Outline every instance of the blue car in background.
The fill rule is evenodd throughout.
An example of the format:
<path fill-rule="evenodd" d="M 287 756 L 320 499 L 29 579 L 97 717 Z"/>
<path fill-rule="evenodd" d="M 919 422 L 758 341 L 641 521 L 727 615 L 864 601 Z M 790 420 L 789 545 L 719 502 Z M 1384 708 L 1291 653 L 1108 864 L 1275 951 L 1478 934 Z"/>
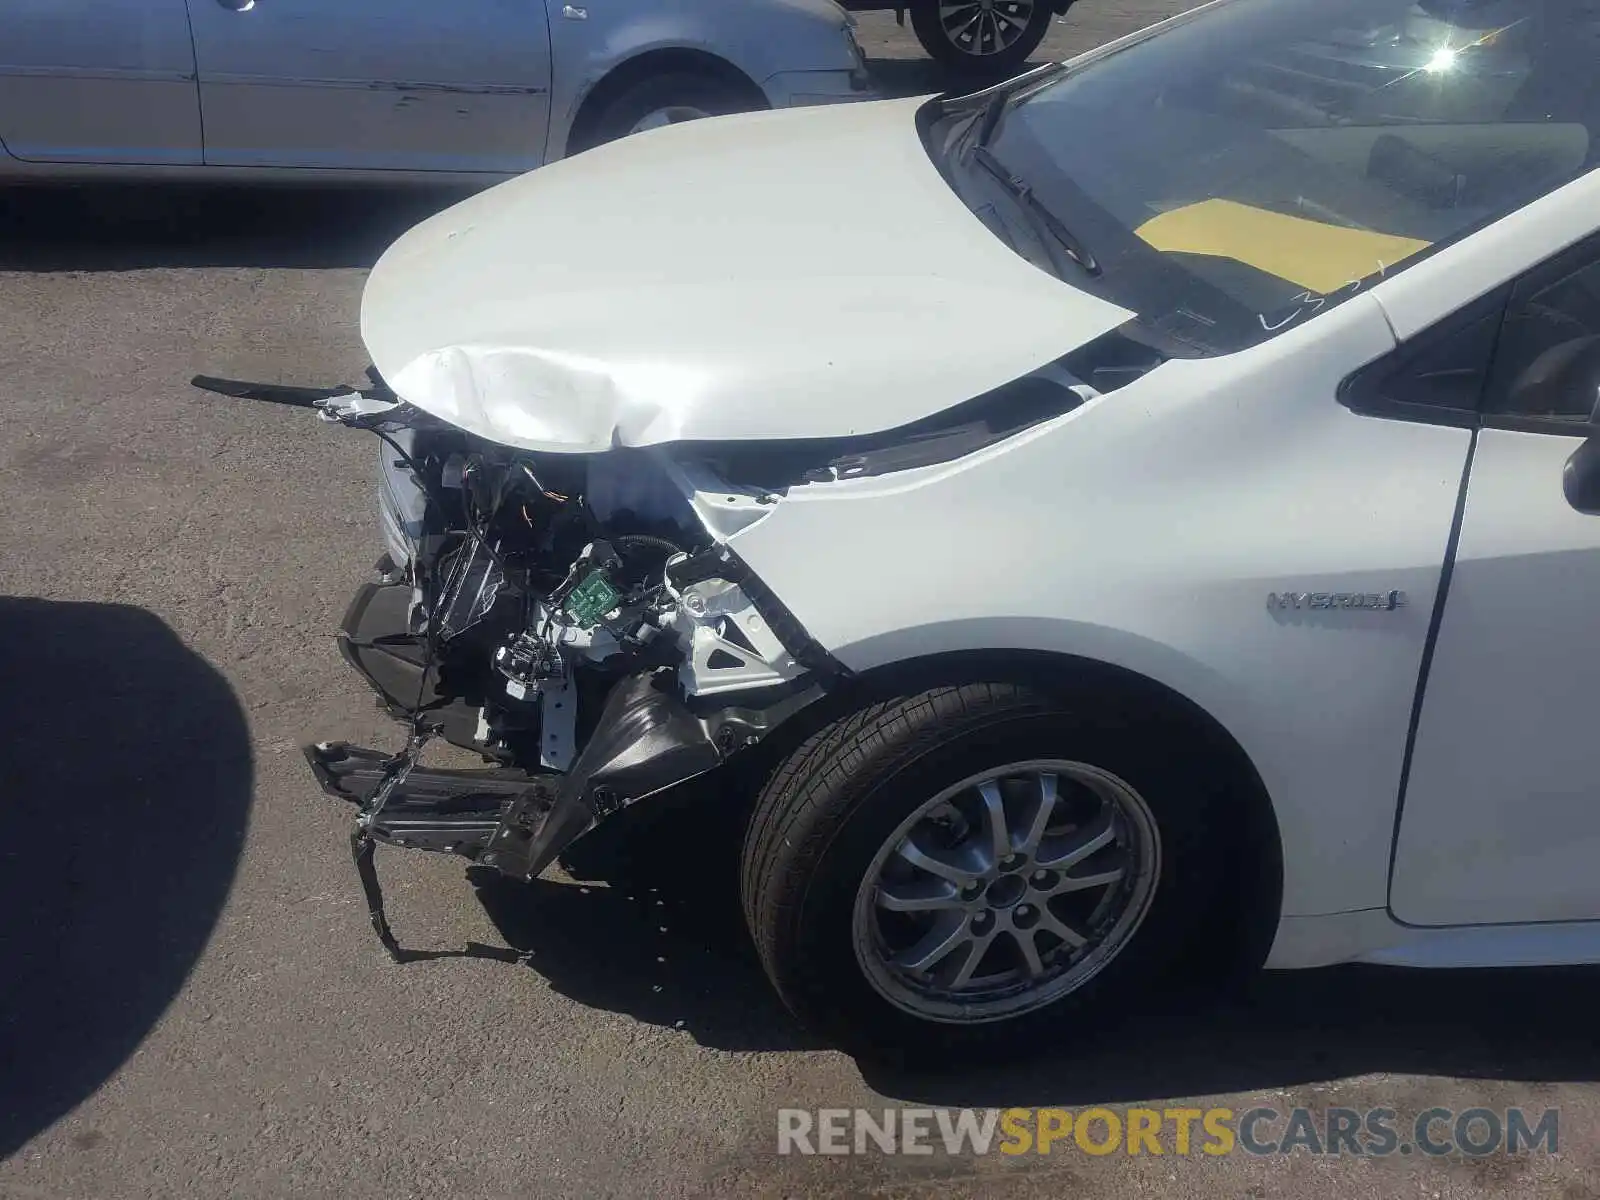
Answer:
<path fill-rule="evenodd" d="M 833 0 L 527 0 L 260 0 L 0 0 L 0 180 L 52 179 L 67 176 L 183 176 L 319 181 L 492 181 L 642 129 L 716 114 L 871 98 L 873 89 L 848 14 Z"/>

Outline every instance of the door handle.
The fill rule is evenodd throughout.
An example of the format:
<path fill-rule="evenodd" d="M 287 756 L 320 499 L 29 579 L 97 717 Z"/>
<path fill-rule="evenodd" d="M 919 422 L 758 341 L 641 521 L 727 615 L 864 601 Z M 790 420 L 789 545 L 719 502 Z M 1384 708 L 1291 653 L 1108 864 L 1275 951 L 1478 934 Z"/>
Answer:
<path fill-rule="evenodd" d="M 247 12 L 254 8 L 255 0 L 215 0 L 224 9 L 235 12 Z"/>

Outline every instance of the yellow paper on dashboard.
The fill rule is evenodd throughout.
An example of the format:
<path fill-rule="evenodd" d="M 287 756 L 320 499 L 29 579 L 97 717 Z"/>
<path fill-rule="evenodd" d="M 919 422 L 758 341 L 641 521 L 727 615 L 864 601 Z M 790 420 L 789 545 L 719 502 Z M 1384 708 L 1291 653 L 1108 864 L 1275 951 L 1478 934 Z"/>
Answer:
<path fill-rule="evenodd" d="M 1257 208 L 1226 199 L 1213 199 L 1160 214 L 1140 226 L 1135 234 L 1152 247 L 1165 252 L 1198 254 L 1232 259 L 1320 294 L 1332 292 L 1352 282 L 1380 272 L 1429 247 L 1430 242 L 1389 234 L 1348 228 Z"/>

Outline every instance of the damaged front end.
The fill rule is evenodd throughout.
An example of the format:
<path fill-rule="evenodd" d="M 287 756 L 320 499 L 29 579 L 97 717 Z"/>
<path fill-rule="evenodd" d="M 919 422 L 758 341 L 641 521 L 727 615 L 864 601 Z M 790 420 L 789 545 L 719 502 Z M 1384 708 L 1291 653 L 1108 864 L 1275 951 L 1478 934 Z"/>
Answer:
<path fill-rule="evenodd" d="M 197 377 L 194 385 L 219 394 L 313 408 L 326 420 L 373 432 L 380 438 L 380 510 L 387 551 L 347 609 L 339 636 L 341 653 L 375 690 L 382 706 L 408 729 L 404 747 L 392 754 L 329 741 L 305 748 L 318 784 L 358 810 L 351 843 L 377 932 L 392 955 L 401 956 L 383 914 L 373 859 L 376 843 L 459 855 L 511 877 L 529 881 L 578 838 L 621 809 L 714 770 L 823 694 L 840 670 L 711 528 L 759 521 L 770 496 L 717 483 L 719 512 L 708 521 L 700 489 L 665 455 L 621 450 L 592 455 L 542 454 L 491 443 L 400 401 L 380 379 L 367 389 L 306 389 Z M 438 770 L 418 765 L 424 746 L 435 737 L 476 752 L 490 765 L 480 770 Z"/>

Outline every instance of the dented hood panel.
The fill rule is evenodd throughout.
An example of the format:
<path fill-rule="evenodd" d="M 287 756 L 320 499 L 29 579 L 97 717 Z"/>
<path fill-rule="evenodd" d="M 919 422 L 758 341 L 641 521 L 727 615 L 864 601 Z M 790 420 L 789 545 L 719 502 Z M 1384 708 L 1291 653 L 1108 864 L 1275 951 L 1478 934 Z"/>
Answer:
<path fill-rule="evenodd" d="M 666 127 L 557 163 L 482 193 L 429 219 L 400 238 L 375 266 L 364 293 L 360 328 L 374 363 L 398 394 L 420 408 L 496 442 L 531 450 L 585 452 L 679 441 L 834 437 L 888 430 L 951 407 L 1048 362 L 1127 320 L 1131 314 L 1049 276 L 1007 249 L 955 197 L 928 159 L 915 128 L 916 100 L 747 115 Z"/>

